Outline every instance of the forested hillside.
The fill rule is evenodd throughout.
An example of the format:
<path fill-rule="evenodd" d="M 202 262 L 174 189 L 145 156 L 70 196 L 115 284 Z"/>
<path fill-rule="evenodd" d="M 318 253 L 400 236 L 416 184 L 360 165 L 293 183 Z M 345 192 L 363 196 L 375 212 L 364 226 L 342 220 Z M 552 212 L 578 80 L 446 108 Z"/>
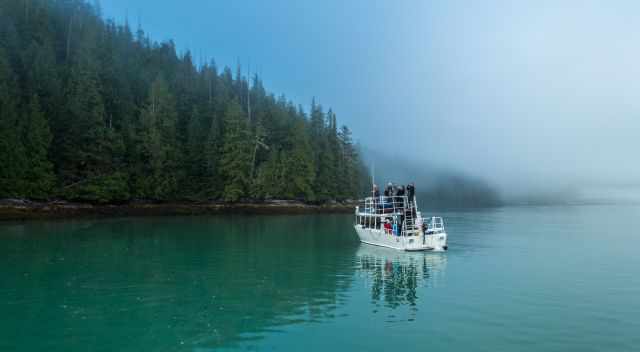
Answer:
<path fill-rule="evenodd" d="M 0 196 L 39 199 L 59 198 L 92 202 L 121 202 L 133 199 L 154 200 L 184 199 L 237 201 L 275 198 L 314 201 L 353 198 L 367 188 L 368 176 L 347 127 L 338 127 L 335 114 L 314 101 L 307 112 L 300 106 L 266 91 L 259 76 L 244 77 L 240 67 L 219 69 L 214 62 L 196 66 L 190 52 L 178 53 L 173 42 L 155 43 L 139 28 L 134 32 L 126 22 L 122 25 L 103 19 L 99 8 L 80 0 L 0 0 Z"/>

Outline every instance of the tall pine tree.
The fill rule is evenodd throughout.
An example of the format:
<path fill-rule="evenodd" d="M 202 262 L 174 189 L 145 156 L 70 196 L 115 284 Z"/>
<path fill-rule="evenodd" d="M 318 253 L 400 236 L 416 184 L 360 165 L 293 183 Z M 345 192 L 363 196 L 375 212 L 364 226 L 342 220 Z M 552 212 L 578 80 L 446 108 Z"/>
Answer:
<path fill-rule="evenodd" d="M 235 100 L 228 105 L 224 118 L 224 129 L 222 151 L 220 163 L 221 171 L 224 177 L 223 198 L 227 201 L 236 201 L 247 195 L 250 184 L 250 174 L 252 157 L 251 136 L 248 130 L 248 123 L 247 118 L 238 102 Z"/>
<path fill-rule="evenodd" d="M 25 127 L 23 135 L 23 142 L 26 154 L 28 156 L 27 163 L 24 174 L 25 189 L 24 196 L 35 199 L 43 199 L 49 196 L 55 181 L 55 177 L 53 173 L 53 166 L 48 157 L 48 153 L 52 137 L 49 126 L 48 121 L 42 112 L 38 98 L 35 94 L 31 99 L 27 110 L 24 115 L 24 123 Z"/>
<path fill-rule="evenodd" d="M 23 128 L 23 124 L 19 116 L 18 109 L 15 103 L 17 99 L 15 77 L 5 52 L 0 46 L 0 197 L 17 197 L 22 196 L 25 191 L 25 187 L 23 178 L 27 165 L 27 156 L 21 138 L 21 132 Z"/>
<path fill-rule="evenodd" d="M 173 96 L 170 92 L 167 83 L 160 74 L 152 84 L 146 106 L 141 113 L 138 124 L 138 135 L 135 182 L 135 188 L 139 197 L 155 199 L 175 198 L 178 185 L 178 154 L 176 136 L 176 120 L 175 101 Z"/>

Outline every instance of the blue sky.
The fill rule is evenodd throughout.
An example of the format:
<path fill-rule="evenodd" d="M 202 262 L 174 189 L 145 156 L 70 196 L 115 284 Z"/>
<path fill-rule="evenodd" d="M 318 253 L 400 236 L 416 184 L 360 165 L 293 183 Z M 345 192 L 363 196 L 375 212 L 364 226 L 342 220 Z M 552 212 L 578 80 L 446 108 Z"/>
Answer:
<path fill-rule="evenodd" d="M 249 65 L 262 76 L 268 89 L 307 106 L 314 96 L 326 107 L 333 107 L 341 123 L 349 125 L 363 144 L 419 163 L 428 162 L 479 176 L 506 189 L 556 187 L 572 185 L 637 184 L 640 179 L 640 168 L 635 161 L 640 145 L 640 41 L 636 38 L 640 30 L 640 3 L 629 1 L 408 1 L 292 1 L 196 1 L 164 2 L 145 0 L 101 0 L 104 15 L 122 21 L 126 16 L 133 25 L 139 21 L 155 40 L 173 39 L 179 48 L 190 49 L 195 56 L 214 57 L 218 64 L 234 66 L 239 59 L 245 70 Z"/>

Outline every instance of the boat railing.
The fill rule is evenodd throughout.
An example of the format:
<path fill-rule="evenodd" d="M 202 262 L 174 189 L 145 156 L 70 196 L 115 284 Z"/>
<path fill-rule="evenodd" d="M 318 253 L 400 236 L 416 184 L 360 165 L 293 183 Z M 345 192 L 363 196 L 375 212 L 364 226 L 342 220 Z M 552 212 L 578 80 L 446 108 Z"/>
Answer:
<path fill-rule="evenodd" d="M 428 234 L 431 234 L 444 232 L 444 223 L 442 218 L 440 217 L 432 217 L 430 218 L 425 218 L 424 217 L 423 222 L 425 225 L 426 231 L 424 231 Z"/>
<path fill-rule="evenodd" d="M 386 220 L 390 220 L 399 230 L 401 236 L 408 236 L 420 234 L 420 227 L 416 222 L 417 210 L 415 196 L 412 200 L 407 196 L 380 196 L 378 197 L 368 197 L 360 201 L 356 209 L 356 222 L 366 228 L 373 228 L 380 229 Z"/>
<path fill-rule="evenodd" d="M 374 215 L 393 214 L 402 214 L 406 211 L 415 209 L 415 204 L 414 200 L 409 200 L 407 196 L 382 196 L 378 197 L 368 197 L 359 201 L 358 210 L 360 214 Z"/>

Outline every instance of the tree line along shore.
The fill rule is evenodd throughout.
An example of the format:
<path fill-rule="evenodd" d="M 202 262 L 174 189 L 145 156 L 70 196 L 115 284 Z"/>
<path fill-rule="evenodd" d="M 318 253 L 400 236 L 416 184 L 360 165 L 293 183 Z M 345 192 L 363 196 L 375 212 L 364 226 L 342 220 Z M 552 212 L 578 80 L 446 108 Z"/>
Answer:
<path fill-rule="evenodd" d="M 23 205 L 5 201 L 5 209 L 56 209 L 66 202 L 87 207 L 133 209 L 139 204 L 180 204 L 234 210 L 233 203 L 266 207 L 271 199 L 295 200 L 302 205 L 342 202 L 369 191 L 369 175 L 348 127 L 338 125 L 335 113 L 313 100 L 308 110 L 266 90 L 260 77 L 245 75 L 239 64 L 234 73 L 229 67 L 219 69 L 214 61 L 194 60 L 190 52 L 178 53 L 173 42 L 154 42 L 140 27 L 133 32 L 126 20 L 122 25 L 103 18 L 98 7 L 81 0 L 0 0 L 0 199 L 27 199 Z"/>
<path fill-rule="evenodd" d="M 232 214 L 253 214 L 276 215 L 284 214 L 289 215 L 299 214 L 336 213 L 352 213 L 356 203 L 349 201 L 337 202 L 333 201 L 320 204 L 312 204 L 298 201 L 284 200 L 278 200 L 243 202 L 207 202 L 183 201 L 161 202 L 135 201 L 119 204 L 96 204 L 61 201 L 35 201 L 19 199 L 2 199 L 0 203 L 0 221 L 39 219 L 53 219 L 79 217 L 98 217 L 105 216 L 109 217 L 126 216 L 205 215 Z"/>

